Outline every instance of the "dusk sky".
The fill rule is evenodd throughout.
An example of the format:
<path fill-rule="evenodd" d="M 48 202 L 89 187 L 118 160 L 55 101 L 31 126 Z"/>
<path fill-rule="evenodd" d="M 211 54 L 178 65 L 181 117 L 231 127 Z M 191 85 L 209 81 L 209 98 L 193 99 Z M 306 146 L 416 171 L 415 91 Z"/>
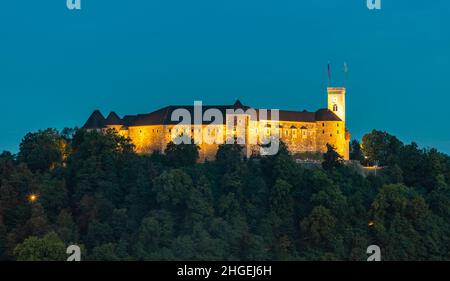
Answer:
<path fill-rule="evenodd" d="M 450 91 L 448 86 L 450 78 L 450 0 L 382 0 L 382 10 L 367 10 L 366 0 L 134 0 L 82 0 L 82 11 L 71 11 L 66 8 L 66 0 L 11 0 L 0 3 L 0 95 L 2 104 L 0 128 L 0 150 L 18 151 L 20 141 L 26 133 L 40 129 L 82 126 L 94 109 L 100 109 L 105 116 L 112 110 L 120 115 L 145 113 L 170 104 L 193 104 L 194 100 L 202 100 L 204 104 L 232 104 L 237 97 L 246 105 L 262 108 L 314 111 L 326 107 L 327 63 L 331 62 L 332 86 L 343 86 L 343 62 L 347 62 L 349 69 L 347 84 L 347 126 L 353 137 L 359 139 L 373 128 L 389 132 L 405 142 L 415 141 L 422 146 L 436 148 L 450 154 Z"/>

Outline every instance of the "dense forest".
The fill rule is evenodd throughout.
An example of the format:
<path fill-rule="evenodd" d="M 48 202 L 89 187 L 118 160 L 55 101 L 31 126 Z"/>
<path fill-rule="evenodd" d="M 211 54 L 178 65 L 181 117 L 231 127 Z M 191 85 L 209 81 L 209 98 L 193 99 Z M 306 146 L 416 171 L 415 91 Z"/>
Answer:
<path fill-rule="evenodd" d="M 421 149 L 415 143 L 404 144 L 394 136 L 375 130 L 365 135 L 360 143 L 354 139 L 351 144 L 351 158 L 365 165 L 378 165 L 384 167 L 375 174 L 364 175 L 352 166 L 346 165 L 331 146 L 323 156 L 323 164 L 316 167 L 306 167 L 296 162 L 283 145 L 277 155 L 260 158 L 243 159 L 240 145 L 221 145 L 214 162 L 197 163 L 198 147 L 194 145 L 169 145 L 164 154 L 140 155 L 136 154 L 130 141 L 112 132 L 102 133 L 71 129 L 60 131 L 50 129 L 25 135 L 21 143 L 19 152 L 15 155 L 4 151 L 0 156 L 0 260 L 67 260 L 66 247 L 73 244 L 81 246 L 83 260 L 367 260 L 367 246 L 374 244 L 380 246 L 382 260 L 450 260 L 450 157 L 433 149 Z"/>

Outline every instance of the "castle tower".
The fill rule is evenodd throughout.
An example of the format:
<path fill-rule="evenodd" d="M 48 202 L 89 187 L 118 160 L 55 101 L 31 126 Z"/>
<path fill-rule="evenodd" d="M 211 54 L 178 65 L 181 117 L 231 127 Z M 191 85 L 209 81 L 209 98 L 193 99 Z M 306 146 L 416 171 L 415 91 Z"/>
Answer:
<path fill-rule="evenodd" d="M 328 109 L 338 116 L 344 123 L 345 121 L 345 99 L 346 89 L 342 87 L 329 87 L 327 88 L 328 98 Z"/>

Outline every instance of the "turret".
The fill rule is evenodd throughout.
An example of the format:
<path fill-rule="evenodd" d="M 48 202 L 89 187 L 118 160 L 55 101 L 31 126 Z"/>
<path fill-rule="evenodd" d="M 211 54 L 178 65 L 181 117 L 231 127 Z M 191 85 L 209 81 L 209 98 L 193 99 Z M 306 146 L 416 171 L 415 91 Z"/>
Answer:
<path fill-rule="evenodd" d="M 108 116 L 105 121 L 105 125 L 107 128 L 111 128 L 116 130 L 118 133 L 124 124 L 123 120 L 114 112 L 111 112 Z"/>
<path fill-rule="evenodd" d="M 104 128 L 105 124 L 105 119 L 101 112 L 99 110 L 95 110 L 88 119 L 85 124 L 84 123 L 83 129 L 92 130 L 99 130 Z"/>

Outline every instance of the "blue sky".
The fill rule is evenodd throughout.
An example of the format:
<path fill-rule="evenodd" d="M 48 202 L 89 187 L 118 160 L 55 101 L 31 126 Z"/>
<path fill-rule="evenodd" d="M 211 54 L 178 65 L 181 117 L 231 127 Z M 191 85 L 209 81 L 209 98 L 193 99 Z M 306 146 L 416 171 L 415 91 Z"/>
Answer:
<path fill-rule="evenodd" d="M 107 115 L 112 109 L 120 115 L 148 112 L 169 104 L 193 104 L 193 100 L 201 100 L 206 104 L 231 104 L 237 97 L 244 103 L 255 107 L 297 110 L 315 110 L 326 106 L 327 62 L 332 61 L 332 85 L 341 87 L 343 62 L 347 61 L 349 68 L 347 87 L 347 126 L 355 139 L 374 128 L 390 132 L 406 142 L 415 141 L 422 146 L 432 146 L 450 154 L 450 128 L 449 121 L 450 91 L 447 85 L 450 78 L 450 1 L 382 0 L 382 10 L 374 11 L 366 9 L 366 0 L 175 0 L 82 0 L 82 11 L 68 11 L 64 0 L 44 0 L 36 1 L 14 0 L 0 3 L 0 94 L 1 100 L 0 149 L 16 152 L 21 139 L 27 132 L 50 127 L 59 128 L 81 126 L 95 108 Z"/>

